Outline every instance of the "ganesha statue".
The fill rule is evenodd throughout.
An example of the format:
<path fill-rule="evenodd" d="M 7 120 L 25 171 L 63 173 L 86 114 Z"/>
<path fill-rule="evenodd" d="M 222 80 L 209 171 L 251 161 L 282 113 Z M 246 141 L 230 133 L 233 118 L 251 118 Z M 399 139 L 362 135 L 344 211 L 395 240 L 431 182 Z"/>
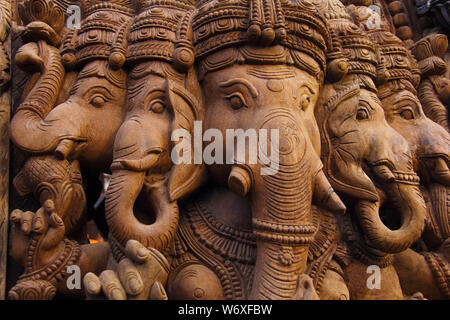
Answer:
<path fill-rule="evenodd" d="M 12 270 L 0 270 L 0 280 L 9 279 L 4 295 L 9 299 L 166 300 L 290 300 L 449 299 L 450 277 L 450 224 L 448 212 L 449 146 L 445 35 L 427 35 L 411 46 L 411 37 L 404 43 L 392 33 L 396 27 L 385 2 L 324 0 L 197 0 L 20 0 L 13 9 L 14 66 L 27 74 L 21 91 L 7 127 L 14 152 L 10 182 L 13 194 L 8 220 L 0 246 L 7 248 Z M 368 269 L 377 266 L 381 282 L 375 287 L 368 285 Z M 78 287 L 69 285 L 70 270 L 77 269 L 82 280 Z M 74 7 L 80 23 L 75 27 L 69 9 Z M 380 5 L 378 13 L 369 8 Z"/>

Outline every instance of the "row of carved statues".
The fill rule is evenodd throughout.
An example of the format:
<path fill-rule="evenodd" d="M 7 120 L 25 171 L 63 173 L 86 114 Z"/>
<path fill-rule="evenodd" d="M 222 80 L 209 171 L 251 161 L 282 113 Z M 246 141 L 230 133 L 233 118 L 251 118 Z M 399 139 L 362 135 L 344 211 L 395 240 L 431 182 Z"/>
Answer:
<path fill-rule="evenodd" d="M 450 299 L 450 139 L 447 107 L 450 101 L 450 81 L 446 76 L 447 37 L 433 33 L 416 42 L 403 42 L 396 35 L 386 3 L 378 0 L 82 0 L 18 0 L 16 32 L 21 43 L 10 62 L 28 74 L 19 105 L 10 120 L 9 131 L 18 171 L 11 182 L 16 193 L 37 203 L 36 211 L 13 207 L 10 214 L 9 256 L 24 269 L 8 293 L 8 299 L 52 299 L 56 297 L 94 299 Z M 279 135 L 258 137 L 279 151 L 274 172 L 269 150 L 250 150 L 250 137 L 241 154 L 221 140 L 230 129 L 278 131 Z M 203 153 L 228 154 L 218 161 L 201 161 L 184 143 L 195 146 L 199 123 L 203 132 L 216 132 L 215 138 L 203 136 Z M 103 242 L 88 243 L 84 229 L 92 213 L 105 238 Z M 81 13 L 81 25 L 69 29 L 66 22 L 68 5 L 77 5 Z M 82 288 L 68 286 L 71 265 L 80 268 Z M 182 161 L 173 161 L 173 151 L 183 149 Z M 99 182 L 99 175 L 111 175 L 108 187 Z M 180 132 L 188 133 L 184 140 L 175 136 Z M 374 280 L 369 279 L 371 270 L 378 271 Z"/>

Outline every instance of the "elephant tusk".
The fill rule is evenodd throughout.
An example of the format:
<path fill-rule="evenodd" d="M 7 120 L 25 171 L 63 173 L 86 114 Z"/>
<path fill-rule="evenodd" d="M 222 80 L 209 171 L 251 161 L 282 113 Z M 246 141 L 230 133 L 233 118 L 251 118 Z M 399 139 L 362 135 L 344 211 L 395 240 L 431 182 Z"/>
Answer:
<path fill-rule="evenodd" d="M 243 196 L 247 195 L 251 187 L 251 179 L 249 174 L 248 171 L 241 167 L 235 165 L 232 169 L 228 179 L 228 185 L 231 190 L 237 194 L 241 196 Z"/>
<path fill-rule="evenodd" d="M 337 214 L 344 214 L 346 211 L 346 207 L 342 201 L 331 186 L 325 175 L 321 169 L 316 176 L 314 182 L 314 203 L 318 206 Z"/>

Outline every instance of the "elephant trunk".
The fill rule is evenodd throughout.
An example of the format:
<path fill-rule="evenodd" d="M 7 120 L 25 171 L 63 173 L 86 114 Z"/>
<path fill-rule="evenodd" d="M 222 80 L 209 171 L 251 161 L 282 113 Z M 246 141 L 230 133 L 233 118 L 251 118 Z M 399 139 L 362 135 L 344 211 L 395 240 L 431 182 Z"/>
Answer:
<path fill-rule="evenodd" d="M 54 150 L 57 146 L 59 142 L 55 130 L 51 130 L 53 124 L 44 120 L 56 103 L 58 94 L 64 79 L 65 71 L 58 50 L 43 41 L 39 41 L 36 43 L 29 43 L 23 46 L 16 55 L 15 60 L 19 66 L 41 73 L 41 75 L 36 83 L 19 107 L 11 122 L 11 138 L 16 146 L 23 150 L 33 153 L 43 153 Z"/>
<path fill-rule="evenodd" d="M 155 222 L 149 225 L 140 222 L 135 216 L 133 209 L 136 200 L 143 188 L 146 177 L 145 171 L 114 170 L 106 197 L 106 217 L 110 231 L 124 248 L 128 240 L 133 239 L 138 241 L 148 248 L 152 247 L 162 252 L 174 237 L 178 224 L 178 207 L 175 201 L 170 201 L 165 184 L 163 183 L 145 190 L 149 193 L 149 199 L 155 213 Z"/>
<path fill-rule="evenodd" d="M 390 253 L 398 253 L 403 251 L 410 247 L 420 236 L 424 227 L 424 223 L 426 212 L 425 204 L 418 187 L 416 183 L 401 182 L 397 181 L 386 184 L 385 191 L 397 211 L 400 212 L 401 220 L 401 224 L 400 228 L 396 230 L 392 230 L 385 226 L 381 220 L 379 214 L 379 203 L 374 201 L 362 200 L 358 201 L 355 208 L 355 212 L 357 213 L 360 225 L 369 245 L 383 252 Z M 415 180 L 418 178 L 412 175 L 403 174 L 404 178 L 410 180 Z"/>
<path fill-rule="evenodd" d="M 236 191 L 244 191 L 252 188 L 251 194 L 253 231 L 257 242 L 257 250 L 252 289 L 249 295 L 249 299 L 293 299 L 296 293 L 299 275 L 304 273 L 307 261 L 308 245 L 312 242 L 314 230 L 311 214 L 312 188 L 312 180 L 305 165 L 300 162 L 292 165 L 279 165 L 278 173 L 261 177 L 263 184 L 256 183 L 252 187 L 249 169 L 239 166 L 234 166 L 229 177 L 229 186 Z"/>

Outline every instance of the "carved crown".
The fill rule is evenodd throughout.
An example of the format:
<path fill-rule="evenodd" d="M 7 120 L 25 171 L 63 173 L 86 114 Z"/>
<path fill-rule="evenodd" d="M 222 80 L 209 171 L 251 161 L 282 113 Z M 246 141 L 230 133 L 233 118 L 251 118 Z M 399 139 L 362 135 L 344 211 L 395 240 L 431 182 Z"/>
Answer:
<path fill-rule="evenodd" d="M 193 65 L 195 59 L 193 50 L 191 24 L 191 20 L 194 8 L 193 1 L 185 0 L 181 1 L 167 0 L 144 0 L 139 4 L 140 12 L 136 17 L 131 27 L 128 40 L 129 42 L 127 57 L 130 63 L 136 63 L 145 59 L 157 59 L 172 63 L 180 71 L 186 71 L 189 67 Z"/>
<path fill-rule="evenodd" d="M 333 50 L 344 56 L 348 63 L 348 74 L 356 74 L 360 76 L 360 86 L 370 90 L 376 90 L 375 86 L 373 83 L 377 77 L 378 54 L 377 49 L 373 42 L 352 20 L 344 5 L 338 0 L 326 0 L 318 3 L 318 8 L 326 18 L 333 40 Z M 361 76 L 367 76 L 371 79 L 362 79 Z"/>
<path fill-rule="evenodd" d="M 420 72 L 418 68 L 417 62 L 401 40 L 395 35 L 389 31 L 388 23 L 380 18 L 380 25 L 374 26 L 369 22 L 368 17 L 361 8 L 355 7 L 351 8 L 354 20 L 365 30 L 373 43 L 378 46 L 379 52 L 377 81 L 380 85 L 381 89 L 379 93 L 382 96 L 384 92 L 388 93 L 393 91 L 406 89 L 416 93 L 415 88 L 419 85 L 420 79 Z"/>
<path fill-rule="evenodd" d="M 248 62 L 267 63 L 284 63 L 299 66 L 317 76 L 325 71 L 326 65 L 326 51 L 331 42 L 325 20 L 312 3 L 307 0 L 291 0 L 287 1 L 275 0 L 229 0 L 225 1 L 209 0 L 199 0 L 197 4 L 197 11 L 192 21 L 196 57 L 203 62 L 200 66 L 200 72 L 203 73 L 230 65 L 240 60 Z M 222 51 L 228 50 L 227 61 L 216 62 L 217 58 L 208 58 L 218 51 Z M 314 60 L 305 67 L 304 57 Z M 268 47 L 272 48 L 278 45 L 279 49 L 263 50 Z M 251 45 L 252 49 L 243 49 L 246 45 Z M 257 48 L 261 49 L 258 53 Z"/>
<path fill-rule="evenodd" d="M 125 62 L 125 56 L 127 44 L 126 42 L 129 28 L 131 23 L 134 12 L 132 0 L 114 0 L 110 1 L 96 0 L 85 0 L 83 4 L 86 18 L 82 22 L 79 30 L 71 30 L 68 35 L 64 40 L 62 51 L 63 59 L 66 65 L 83 64 L 96 59 L 108 59 L 111 67 L 115 69 L 122 67 Z"/>

